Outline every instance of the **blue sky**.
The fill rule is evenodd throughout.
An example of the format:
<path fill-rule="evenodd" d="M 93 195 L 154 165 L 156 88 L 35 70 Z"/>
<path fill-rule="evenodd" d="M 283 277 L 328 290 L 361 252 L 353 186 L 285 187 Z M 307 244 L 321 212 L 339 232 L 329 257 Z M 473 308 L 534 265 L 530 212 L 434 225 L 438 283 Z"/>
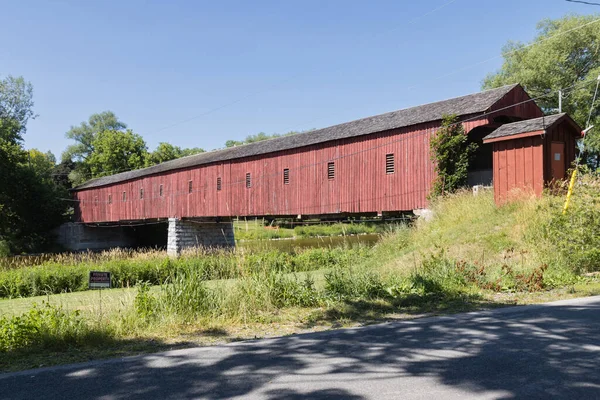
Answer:
<path fill-rule="evenodd" d="M 501 58 L 443 77 L 439 77 L 498 55 L 507 40 L 531 41 L 539 19 L 560 17 L 568 13 L 585 14 L 600 11 L 597 7 L 557 0 L 459 0 L 379 1 L 210 1 L 19 1 L 3 1 L 3 21 L 0 25 L 0 36 L 4 38 L 0 55 L 0 76 L 23 76 L 34 85 L 35 110 L 40 116 L 29 123 L 25 146 L 60 154 L 70 142 L 63 136 L 67 130 L 97 112 L 112 110 L 153 148 L 162 141 L 185 147 L 221 148 L 227 139 L 238 139 L 263 131 L 269 133 L 324 127 L 349 120 L 478 91 L 485 75 L 501 66 Z"/>

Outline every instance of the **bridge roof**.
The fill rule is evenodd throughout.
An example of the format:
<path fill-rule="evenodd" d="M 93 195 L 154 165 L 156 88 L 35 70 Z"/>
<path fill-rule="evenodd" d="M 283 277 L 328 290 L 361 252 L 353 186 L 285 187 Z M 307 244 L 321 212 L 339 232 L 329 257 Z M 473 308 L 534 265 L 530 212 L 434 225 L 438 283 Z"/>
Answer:
<path fill-rule="evenodd" d="M 552 115 L 537 118 L 505 124 L 495 130 L 490 134 L 483 138 L 484 143 L 492 140 L 496 141 L 500 139 L 510 139 L 517 135 L 521 135 L 526 133 L 543 131 L 561 121 L 566 119 L 574 128 L 574 132 L 578 133 L 582 130 L 573 119 L 567 113 L 560 113 Z"/>
<path fill-rule="evenodd" d="M 382 114 L 303 133 L 281 137 L 234 147 L 197 154 L 165 162 L 154 166 L 93 179 L 73 189 L 75 191 L 113 184 L 155 174 L 206 164 L 254 156 L 303 147 L 316 144 L 375 133 L 440 120 L 446 115 L 456 115 L 461 116 L 488 111 L 496 103 L 520 84 L 513 84 L 472 94 Z"/>

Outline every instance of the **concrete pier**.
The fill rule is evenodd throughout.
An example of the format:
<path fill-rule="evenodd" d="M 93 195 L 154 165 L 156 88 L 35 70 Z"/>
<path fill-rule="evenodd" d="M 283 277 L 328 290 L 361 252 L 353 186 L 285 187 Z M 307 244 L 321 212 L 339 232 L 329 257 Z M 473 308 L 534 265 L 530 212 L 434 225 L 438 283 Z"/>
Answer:
<path fill-rule="evenodd" d="M 169 218 L 168 227 L 167 252 L 169 256 L 178 257 L 184 249 L 197 247 L 214 248 L 218 248 L 235 247 L 233 224 L 232 220 L 204 220 Z"/>

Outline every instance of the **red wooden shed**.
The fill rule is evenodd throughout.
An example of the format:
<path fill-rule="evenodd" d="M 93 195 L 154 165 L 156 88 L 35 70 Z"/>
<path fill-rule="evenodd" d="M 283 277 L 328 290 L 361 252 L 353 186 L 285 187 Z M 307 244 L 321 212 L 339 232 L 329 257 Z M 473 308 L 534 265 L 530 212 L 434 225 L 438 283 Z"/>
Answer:
<path fill-rule="evenodd" d="M 496 203 L 503 203 L 519 193 L 528 192 L 540 196 L 545 186 L 553 181 L 565 179 L 567 171 L 572 165 L 576 156 L 576 142 L 581 136 L 581 129 L 573 119 L 564 113 L 505 124 L 482 139 L 484 144 L 493 144 L 493 184 Z"/>

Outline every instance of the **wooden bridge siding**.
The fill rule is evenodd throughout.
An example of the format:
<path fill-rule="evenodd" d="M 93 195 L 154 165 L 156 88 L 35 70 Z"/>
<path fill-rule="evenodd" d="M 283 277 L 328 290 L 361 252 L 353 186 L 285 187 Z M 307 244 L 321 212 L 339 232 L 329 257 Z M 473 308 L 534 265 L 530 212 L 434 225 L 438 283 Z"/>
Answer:
<path fill-rule="evenodd" d="M 510 199 L 511 195 L 511 190 L 516 189 L 533 192 L 537 195 L 541 195 L 544 187 L 544 146 L 542 137 L 539 135 L 510 140 L 496 142 L 492 144 L 494 147 L 493 157 L 494 173 L 494 193 L 496 201 L 500 204 Z"/>
<path fill-rule="evenodd" d="M 440 122 L 426 124 L 347 139 L 270 154 L 167 172 L 113 185 L 75 192 L 76 199 L 82 200 L 80 212 L 82 222 L 107 222 L 175 217 L 229 216 L 306 215 L 345 213 L 371 213 L 383 211 L 406 211 L 427 206 L 427 198 L 434 176 L 433 165 L 430 159 L 429 140 Z M 385 154 L 394 153 L 395 173 L 388 176 L 385 172 Z M 489 122 L 486 118 L 465 122 L 466 131 Z M 335 162 L 335 180 L 327 180 L 327 164 L 330 160 Z M 290 168 L 290 185 L 283 185 L 283 168 Z M 246 189 L 245 178 L 247 172 L 251 172 L 252 188 Z M 217 176 L 222 178 L 222 191 L 216 191 Z M 188 194 L 188 183 L 193 180 L 193 194 Z M 121 202 L 122 191 L 127 191 L 127 202 Z M 144 187 L 144 199 L 139 199 L 139 190 Z M 159 186 L 163 184 L 163 197 L 159 197 Z M 108 193 L 112 194 L 112 204 L 107 204 Z M 92 203 L 97 196 L 99 204 Z"/>
<path fill-rule="evenodd" d="M 512 90 L 505 95 L 502 99 L 492 106 L 491 110 L 501 110 L 496 113 L 492 113 L 487 116 L 489 121 L 492 122 L 494 118 L 500 115 L 518 117 L 522 119 L 530 119 L 544 116 L 543 113 L 534 101 L 530 101 L 526 103 L 522 102 L 532 99 L 524 90 Z"/>

